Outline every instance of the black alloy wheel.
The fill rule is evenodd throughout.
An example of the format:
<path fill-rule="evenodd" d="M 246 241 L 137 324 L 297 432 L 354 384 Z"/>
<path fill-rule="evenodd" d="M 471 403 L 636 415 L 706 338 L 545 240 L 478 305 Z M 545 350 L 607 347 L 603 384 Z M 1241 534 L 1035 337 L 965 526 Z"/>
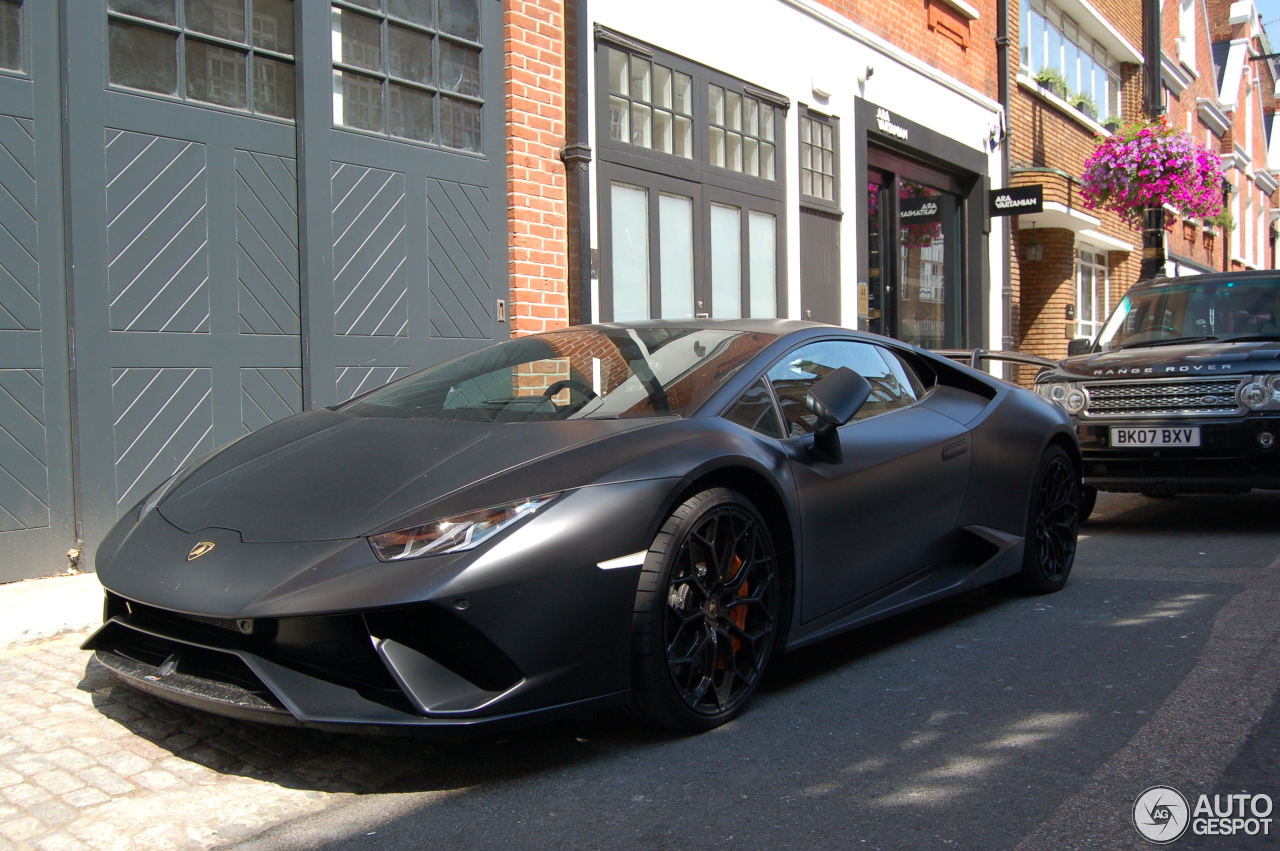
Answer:
<path fill-rule="evenodd" d="M 710 729 L 736 717 L 755 690 L 766 668 L 776 638 L 781 588 L 778 560 L 767 524 L 752 504 L 737 492 L 720 487 L 697 494 L 675 510 L 653 542 L 638 587 L 633 648 L 633 691 L 637 713 L 654 724 L 692 732 Z"/>
<path fill-rule="evenodd" d="M 1077 547 L 1083 497 L 1080 471 L 1073 459 L 1063 448 L 1055 445 L 1046 450 L 1038 466 L 1029 509 L 1023 568 L 1019 578 L 1022 589 L 1031 593 L 1042 594 L 1055 592 L 1064 587 L 1073 565 Z"/>

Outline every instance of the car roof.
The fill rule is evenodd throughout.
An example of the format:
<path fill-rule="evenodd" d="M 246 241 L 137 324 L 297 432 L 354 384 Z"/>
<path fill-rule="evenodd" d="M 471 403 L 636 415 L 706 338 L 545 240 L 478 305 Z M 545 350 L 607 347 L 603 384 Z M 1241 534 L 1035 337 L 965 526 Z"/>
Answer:
<path fill-rule="evenodd" d="M 1141 290 L 1176 285 L 1180 286 L 1193 285 L 1201 282 L 1208 283 L 1223 281 L 1228 282 L 1272 278 L 1280 282 L 1280 271 L 1274 270 L 1247 270 L 1249 271 L 1219 272 L 1185 276 L 1157 278 L 1139 282 L 1133 285 L 1132 289 Z"/>

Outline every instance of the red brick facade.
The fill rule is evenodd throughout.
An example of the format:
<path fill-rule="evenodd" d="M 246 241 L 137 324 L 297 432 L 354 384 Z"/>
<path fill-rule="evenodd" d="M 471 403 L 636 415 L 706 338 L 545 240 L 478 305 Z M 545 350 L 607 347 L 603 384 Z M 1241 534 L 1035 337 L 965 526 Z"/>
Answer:
<path fill-rule="evenodd" d="M 998 95 L 995 46 L 996 0 L 973 0 L 969 5 L 979 13 L 978 19 L 972 20 L 958 7 L 943 0 L 879 0 L 872 4 L 855 0 L 816 0 L 821 4 L 957 80 L 993 99 Z"/>
<path fill-rule="evenodd" d="M 510 262 L 511 266 L 509 320 L 513 336 L 566 326 L 568 322 L 567 242 L 567 209 L 565 169 L 558 156 L 565 143 L 565 29 L 561 0 L 504 0 L 506 65 L 507 157 Z"/>

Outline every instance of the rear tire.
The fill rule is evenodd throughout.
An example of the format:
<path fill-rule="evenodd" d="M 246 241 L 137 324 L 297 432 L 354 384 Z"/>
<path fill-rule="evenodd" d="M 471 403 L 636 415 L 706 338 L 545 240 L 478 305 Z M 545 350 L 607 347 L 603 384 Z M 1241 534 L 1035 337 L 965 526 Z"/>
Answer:
<path fill-rule="evenodd" d="M 1065 586 L 1074 562 L 1081 519 L 1082 489 L 1080 471 L 1073 459 L 1061 446 L 1053 445 L 1044 452 L 1037 468 L 1028 515 L 1023 566 L 1016 583 L 1023 592 L 1034 594 L 1056 593 Z"/>
<path fill-rule="evenodd" d="M 768 526 L 755 506 L 740 493 L 726 488 L 714 488 L 692 496 L 673 512 L 654 539 L 640 576 L 633 625 L 632 681 L 635 714 L 655 725 L 690 732 L 709 730 L 737 717 L 753 694 L 769 662 L 778 630 L 781 590 L 778 559 Z"/>

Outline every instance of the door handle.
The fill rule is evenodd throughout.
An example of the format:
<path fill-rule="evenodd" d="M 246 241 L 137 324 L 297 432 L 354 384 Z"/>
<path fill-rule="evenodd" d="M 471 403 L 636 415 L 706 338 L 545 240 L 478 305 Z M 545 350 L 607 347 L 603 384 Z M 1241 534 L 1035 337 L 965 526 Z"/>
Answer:
<path fill-rule="evenodd" d="M 951 460 L 964 454 L 967 452 L 967 440 L 962 440 L 949 445 L 942 450 L 942 457 L 944 462 Z"/>

